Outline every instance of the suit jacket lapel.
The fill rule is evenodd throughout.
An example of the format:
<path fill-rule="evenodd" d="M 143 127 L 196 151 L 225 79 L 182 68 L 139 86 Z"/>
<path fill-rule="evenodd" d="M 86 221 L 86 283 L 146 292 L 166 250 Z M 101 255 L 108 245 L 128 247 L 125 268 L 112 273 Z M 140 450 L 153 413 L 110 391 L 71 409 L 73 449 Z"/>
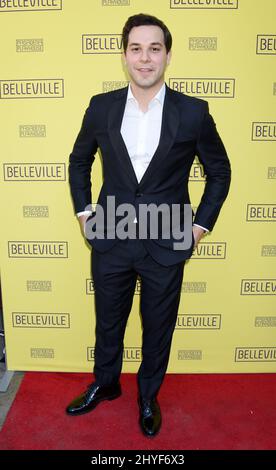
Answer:
<path fill-rule="evenodd" d="M 171 90 L 166 86 L 166 91 L 163 112 L 160 138 L 158 146 L 152 158 L 150 163 L 139 184 L 140 187 L 145 186 L 148 180 L 156 169 L 157 169 L 161 162 L 167 155 L 174 141 L 178 128 L 180 122 L 178 109 L 174 101 L 174 96 Z M 123 170 L 127 173 L 132 182 L 137 186 L 138 183 L 134 169 L 126 147 L 120 131 L 126 102 L 128 88 L 123 89 L 118 91 L 116 98 L 113 103 L 109 112 L 108 125 L 108 132 L 115 152 L 122 165 Z"/>
<path fill-rule="evenodd" d="M 133 183 L 137 185 L 138 183 L 134 169 L 126 147 L 123 139 L 121 133 L 121 127 L 126 101 L 128 88 L 125 88 L 121 90 L 120 89 L 113 103 L 109 112 L 108 119 L 108 131 L 111 141 L 113 147 L 116 154 L 118 158 L 121 163 L 123 169 L 127 174 Z"/>

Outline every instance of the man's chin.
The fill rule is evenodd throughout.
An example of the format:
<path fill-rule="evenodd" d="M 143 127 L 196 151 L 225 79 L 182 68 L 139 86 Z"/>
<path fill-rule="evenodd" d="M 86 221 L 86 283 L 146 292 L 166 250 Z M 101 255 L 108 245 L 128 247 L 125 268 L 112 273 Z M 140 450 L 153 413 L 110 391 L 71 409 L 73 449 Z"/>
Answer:
<path fill-rule="evenodd" d="M 157 85 L 158 83 L 158 81 L 146 79 L 142 80 L 134 80 L 134 83 L 140 88 L 144 89 L 148 89 L 153 87 Z"/>

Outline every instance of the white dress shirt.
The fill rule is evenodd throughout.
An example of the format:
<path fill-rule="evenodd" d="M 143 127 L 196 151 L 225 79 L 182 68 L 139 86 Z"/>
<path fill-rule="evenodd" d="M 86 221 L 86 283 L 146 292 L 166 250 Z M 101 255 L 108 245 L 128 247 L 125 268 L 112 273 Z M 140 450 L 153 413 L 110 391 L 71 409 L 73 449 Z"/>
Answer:
<path fill-rule="evenodd" d="M 121 127 L 121 134 L 125 144 L 137 178 L 137 181 L 140 182 L 158 146 L 160 138 L 161 130 L 163 108 L 166 90 L 165 82 L 159 91 L 149 103 L 147 111 L 143 112 L 140 108 L 137 100 L 133 95 L 130 84 L 129 84 L 125 109 Z M 78 216 L 89 213 L 89 211 L 78 212 Z M 208 230 L 198 225 L 206 231 Z M 137 222 L 136 217 L 134 222 Z"/>
<path fill-rule="evenodd" d="M 121 134 L 123 138 L 137 178 L 137 181 L 140 182 L 157 148 L 160 138 L 162 120 L 162 116 L 165 94 L 165 84 L 163 84 L 160 90 L 150 102 L 148 106 L 148 109 L 145 113 L 141 110 L 137 101 L 133 95 L 129 85 L 127 98 L 121 129 Z"/>

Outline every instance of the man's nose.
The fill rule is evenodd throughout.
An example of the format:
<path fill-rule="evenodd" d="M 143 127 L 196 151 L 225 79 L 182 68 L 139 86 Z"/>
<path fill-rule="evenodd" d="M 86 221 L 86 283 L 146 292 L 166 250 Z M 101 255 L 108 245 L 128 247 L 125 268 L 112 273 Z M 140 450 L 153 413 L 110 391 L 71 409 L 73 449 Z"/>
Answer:
<path fill-rule="evenodd" d="M 140 59 L 143 62 L 148 62 L 150 60 L 148 52 L 149 51 L 143 50 L 142 51 Z"/>

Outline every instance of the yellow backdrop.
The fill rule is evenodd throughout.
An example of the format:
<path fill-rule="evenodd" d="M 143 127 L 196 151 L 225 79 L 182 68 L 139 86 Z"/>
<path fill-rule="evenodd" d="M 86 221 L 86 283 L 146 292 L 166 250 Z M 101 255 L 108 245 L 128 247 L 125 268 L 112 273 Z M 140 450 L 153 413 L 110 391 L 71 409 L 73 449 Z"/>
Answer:
<path fill-rule="evenodd" d="M 125 86 L 127 81 L 121 62 L 121 29 L 128 16 L 145 11 L 163 19 L 173 34 L 173 57 L 166 76 L 167 84 L 181 92 L 207 99 L 232 163 L 233 177 L 230 193 L 213 232 L 204 239 L 185 268 L 183 290 L 168 372 L 184 373 L 189 372 L 274 372 L 276 359 L 275 317 L 275 225 L 276 215 L 275 192 L 276 94 L 275 56 L 276 52 L 276 0 L 62 0 L 0 0 L 0 39 L 1 61 L 0 87 L 1 147 L 1 273 L 8 366 L 12 370 L 91 371 L 93 366 L 95 316 L 94 311 L 93 282 L 90 273 L 90 248 L 82 237 L 74 214 L 68 186 L 68 157 L 81 124 L 82 116 L 93 94 Z M 126 331 L 124 365 L 124 372 L 136 372 L 141 358 L 141 325 L 139 313 L 139 294 L 140 286 L 138 281 L 134 303 Z M 198 204 L 204 185 L 203 169 L 195 161 L 190 178 L 190 190 L 194 208 Z M 100 157 L 93 166 L 93 202 L 97 199 L 102 177 Z"/>

